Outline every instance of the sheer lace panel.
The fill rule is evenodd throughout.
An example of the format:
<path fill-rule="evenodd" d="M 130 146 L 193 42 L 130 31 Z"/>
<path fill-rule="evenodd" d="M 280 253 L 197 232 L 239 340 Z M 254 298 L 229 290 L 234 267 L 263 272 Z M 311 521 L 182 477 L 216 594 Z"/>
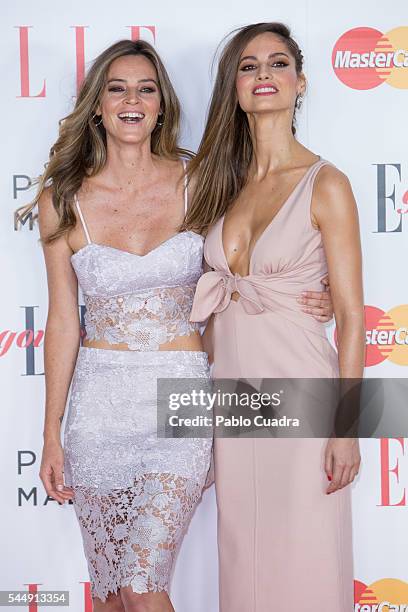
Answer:
<path fill-rule="evenodd" d="M 191 310 L 196 284 L 173 287 L 159 287 L 145 291 L 108 297 L 84 295 L 86 309 L 85 318 L 86 333 L 89 340 L 104 340 L 112 344 L 121 343 L 126 343 L 131 350 L 157 350 L 161 344 L 171 341 L 178 336 L 190 334 L 199 328 L 198 324 L 189 322 L 189 315 Z"/>
<path fill-rule="evenodd" d="M 117 489 L 105 495 L 95 495 L 95 489 L 79 487 L 75 491 L 75 504 L 81 528 L 91 581 L 92 597 L 97 597 L 105 601 L 109 592 L 117 593 L 119 588 L 130 585 L 133 591 L 139 593 L 168 589 L 168 580 L 177 546 L 185 527 L 188 523 L 193 510 L 201 495 L 202 484 L 194 479 L 188 479 L 169 473 L 150 473 L 135 481 L 134 486 L 127 489 Z"/>

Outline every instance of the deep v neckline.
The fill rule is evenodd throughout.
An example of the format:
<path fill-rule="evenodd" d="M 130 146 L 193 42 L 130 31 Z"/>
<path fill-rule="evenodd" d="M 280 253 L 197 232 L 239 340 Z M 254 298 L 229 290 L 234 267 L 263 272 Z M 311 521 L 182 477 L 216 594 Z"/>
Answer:
<path fill-rule="evenodd" d="M 322 161 L 322 157 L 319 155 L 319 159 L 308 168 L 302 177 L 296 184 L 281 205 L 278 210 L 262 231 L 254 245 L 248 259 L 248 273 L 243 278 L 251 274 L 253 257 L 259 244 L 267 233 L 268 231 L 287 204 L 295 195 L 298 190 L 302 185 L 309 175 L 311 171 L 316 165 Z M 228 262 L 224 246 L 223 236 L 223 232 L 225 217 L 225 213 L 220 220 L 220 235 L 219 239 L 223 258 L 226 268 L 232 276 L 242 276 L 232 271 Z"/>

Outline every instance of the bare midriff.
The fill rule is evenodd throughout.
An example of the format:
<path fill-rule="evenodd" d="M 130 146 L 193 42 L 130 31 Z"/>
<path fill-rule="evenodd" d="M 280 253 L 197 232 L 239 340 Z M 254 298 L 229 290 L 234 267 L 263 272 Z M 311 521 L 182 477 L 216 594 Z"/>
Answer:
<path fill-rule="evenodd" d="M 201 335 L 199 331 L 196 331 L 188 335 L 179 336 L 168 342 L 161 344 L 158 349 L 160 351 L 204 351 Z M 96 348 L 112 350 L 131 350 L 128 345 L 124 343 L 112 344 L 102 340 L 91 340 L 85 339 L 83 342 L 83 346 L 89 348 Z"/>

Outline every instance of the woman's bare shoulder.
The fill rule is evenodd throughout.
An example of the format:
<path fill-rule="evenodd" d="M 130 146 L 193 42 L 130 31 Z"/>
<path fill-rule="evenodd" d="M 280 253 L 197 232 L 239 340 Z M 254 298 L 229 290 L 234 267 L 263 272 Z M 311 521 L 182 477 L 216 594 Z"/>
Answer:
<path fill-rule="evenodd" d="M 317 174 L 313 190 L 312 207 L 312 216 L 321 221 L 330 217 L 339 221 L 343 218 L 351 218 L 356 216 L 357 212 L 356 202 L 354 196 L 351 184 L 346 174 L 335 166 L 329 163 L 322 166 Z"/>
<path fill-rule="evenodd" d="M 53 203 L 53 190 L 52 185 L 48 187 L 44 188 L 37 202 L 38 210 L 38 217 L 40 229 L 51 232 L 54 228 L 55 229 L 59 222 L 58 215 Z"/>
<path fill-rule="evenodd" d="M 48 186 L 43 189 L 39 198 L 38 199 L 38 207 L 42 209 L 45 212 L 51 207 L 53 206 L 53 190 L 52 186 Z"/>
<path fill-rule="evenodd" d="M 314 188 L 315 193 L 330 196 L 345 192 L 351 190 L 351 185 L 347 175 L 333 164 L 330 162 L 323 165 L 319 170 L 316 177 Z"/>

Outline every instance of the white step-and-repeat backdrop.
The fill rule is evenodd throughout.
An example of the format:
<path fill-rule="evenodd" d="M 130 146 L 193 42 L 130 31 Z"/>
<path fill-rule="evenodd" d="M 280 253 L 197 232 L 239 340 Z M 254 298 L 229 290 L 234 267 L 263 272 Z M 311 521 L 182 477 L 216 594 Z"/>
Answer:
<path fill-rule="evenodd" d="M 47 309 L 46 277 L 36 224 L 31 220 L 16 229 L 12 211 L 32 198 L 31 179 L 41 172 L 57 133 L 58 120 L 69 112 L 86 67 L 105 47 L 122 38 L 140 37 L 154 43 L 166 63 L 184 108 L 183 144 L 195 150 L 199 142 L 212 83 L 211 60 L 222 37 L 235 27 L 258 21 L 282 21 L 290 25 L 305 54 L 308 91 L 299 119 L 298 136 L 306 145 L 341 168 L 351 180 L 359 207 L 364 258 L 365 299 L 367 316 L 367 377 L 407 377 L 408 368 L 408 295 L 406 277 L 408 222 L 408 14 L 406 0 L 378 4 L 367 0 L 334 3 L 323 0 L 287 0 L 280 4 L 262 0 L 223 2 L 218 0 L 134 3 L 129 0 L 113 3 L 73 0 L 63 3 L 22 0 L 1 6 L 2 154 L 0 226 L 1 287 L 0 322 L 1 446 L 0 590 L 70 590 L 71 612 L 91 612 L 88 575 L 73 507 L 48 500 L 38 476 L 41 456 L 44 396 L 43 335 Z M 363 466 L 353 489 L 356 611 L 405 610 L 400 604 L 408 604 L 407 542 L 408 538 L 408 443 L 406 439 L 362 440 Z M 217 612 L 216 512 L 213 487 L 207 491 L 193 519 L 179 555 L 173 582 L 172 595 L 177 612 Z M 271 602 L 271 610 L 285 611 L 283 602 Z M 34 605 L 12 609 L 37 611 Z M 387 601 L 396 607 L 375 607 Z M 333 337 L 333 325 L 327 331 Z"/>

